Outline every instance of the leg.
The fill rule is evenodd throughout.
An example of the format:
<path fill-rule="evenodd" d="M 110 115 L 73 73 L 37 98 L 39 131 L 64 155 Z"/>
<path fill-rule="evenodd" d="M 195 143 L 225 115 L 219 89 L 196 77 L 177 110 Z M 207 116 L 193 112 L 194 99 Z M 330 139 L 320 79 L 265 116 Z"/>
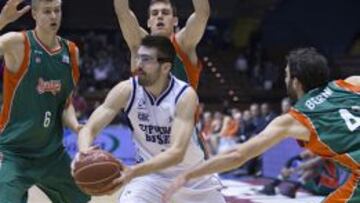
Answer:
<path fill-rule="evenodd" d="M 152 175 L 149 175 L 137 178 L 136 178 L 126 185 L 119 199 L 119 203 L 150 203 L 161 202 L 162 193 L 163 194 L 167 184 L 162 179 L 156 178 L 157 177 Z"/>
<path fill-rule="evenodd" d="M 82 192 L 77 186 L 74 181 L 70 173 L 70 164 L 71 160 L 67 153 L 63 152 L 57 157 L 50 161 L 56 163 L 51 165 L 51 167 L 46 170 L 46 174 L 43 175 L 40 180 L 38 180 L 37 186 L 48 196 L 53 203 L 85 203 L 90 201 L 90 197 Z"/>
<path fill-rule="evenodd" d="M 355 203 L 360 202 L 360 190 L 359 185 L 360 177 L 352 174 L 344 184 L 339 188 L 328 196 L 322 203 Z"/>
<path fill-rule="evenodd" d="M 32 179 L 26 177 L 26 172 L 23 171 L 31 171 L 26 168 L 26 164 L 21 159 L 10 156 L 5 155 L 1 161 L 0 172 L 0 191 L 1 203 L 27 203 L 27 191 L 33 183 Z"/>
<path fill-rule="evenodd" d="M 211 203 L 226 203 L 225 199 L 219 190 L 221 186 L 219 180 L 214 177 L 205 180 L 199 180 L 204 182 L 198 185 L 193 188 L 185 187 L 179 190 L 179 192 L 175 194 L 171 201 L 174 203 Z"/>

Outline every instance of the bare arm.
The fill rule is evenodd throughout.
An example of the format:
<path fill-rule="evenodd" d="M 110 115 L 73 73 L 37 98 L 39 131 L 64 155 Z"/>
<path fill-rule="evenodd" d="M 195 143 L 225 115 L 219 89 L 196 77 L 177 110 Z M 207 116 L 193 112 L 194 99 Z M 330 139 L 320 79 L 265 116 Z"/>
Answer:
<path fill-rule="evenodd" d="M 76 133 L 80 130 L 80 126 L 76 117 L 75 110 L 73 105 L 70 101 L 70 103 L 67 107 L 63 112 L 62 117 L 63 124 L 72 130 Z"/>
<path fill-rule="evenodd" d="M 142 28 L 140 26 L 136 17 L 132 11 L 130 9 L 128 0 L 114 0 L 114 5 L 117 17 L 120 27 L 121 31 L 126 42 L 131 52 L 131 70 L 133 71 L 135 67 L 135 56 L 138 48 L 139 48 L 142 38 L 149 34 Z"/>
<path fill-rule="evenodd" d="M 318 164 L 323 160 L 323 158 L 319 156 L 317 156 L 315 157 L 310 159 L 302 163 L 296 168 L 295 167 L 294 171 L 306 170 L 313 167 Z"/>
<path fill-rule="evenodd" d="M 123 107 L 124 109 L 132 90 L 131 80 L 128 80 L 120 83 L 111 90 L 108 94 L 103 104 L 101 105 L 93 112 L 85 126 L 82 128 L 79 134 L 78 141 L 79 151 L 84 152 L 90 147 L 93 141 L 99 132 L 101 130 L 107 125 L 108 125 Z"/>
<path fill-rule="evenodd" d="M 299 138 L 310 137 L 310 132 L 302 125 L 288 114 L 286 114 L 275 119 L 257 136 L 251 139 L 247 142 L 243 144 L 238 145 L 237 150 L 232 152 L 218 155 L 201 165 L 192 170 L 187 172 L 185 176 L 187 180 L 208 174 L 225 171 L 238 167 L 245 163 L 247 161 L 259 155 L 279 142 L 290 135 Z"/>
<path fill-rule="evenodd" d="M 206 26 L 208 20 L 210 16 L 210 8 L 209 1 L 207 0 L 192 0 L 195 12 L 187 19 L 186 26 L 181 30 L 179 32 L 176 36 L 182 48 L 187 51 L 195 50 L 195 49 L 197 45 L 200 41 L 205 31 Z"/>
<path fill-rule="evenodd" d="M 23 59 L 24 55 L 24 47 L 23 42 L 24 44 L 24 38 L 21 33 L 11 32 L 0 36 L 0 56 L 5 56 L 5 63 L 7 68 L 12 72 L 17 72 L 18 69 Z M 8 24 L 15 21 L 23 15 L 30 10 L 30 6 L 26 6 L 19 10 L 17 8 L 22 1 L 23 0 L 9 0 L 2 9 L 0 16 L 0 31 Z"/>
<path fill-rule="evenodd" d="M 137 165 L 133 167 L 133 177 L 141 176 L 144 175 L 161 170 L 180 163 L 183 159 L 187 149 L 194 128 L 195 120 L 195 114 L 198 103 L 197 95 L 194 90 L 189 88 L 180 99 L 177 104 L 176 108 L 175 117 L 172 125 L 171 132 L 172 144 L 170 148 L 164 152 L 159 154 L 153 158 L 143 163 Z"/>

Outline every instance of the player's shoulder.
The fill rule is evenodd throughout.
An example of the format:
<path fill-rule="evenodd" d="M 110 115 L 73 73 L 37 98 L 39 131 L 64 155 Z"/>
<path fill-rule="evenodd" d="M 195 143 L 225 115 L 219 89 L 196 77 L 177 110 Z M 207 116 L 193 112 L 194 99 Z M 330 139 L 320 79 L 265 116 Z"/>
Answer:
<path fill-rule="evenodd" d="M 345 79 L 346 82 L 351 84 L 355 86 L 360 86 L 360 76 L 351 76 Z"/>
<path fill-rule="evenodd" d="M 5 43 L 21 43 L 25 41 L 25 36 L 24 32 L 9 32 L 5 34 L 0 37 L 4 40 Z"/>

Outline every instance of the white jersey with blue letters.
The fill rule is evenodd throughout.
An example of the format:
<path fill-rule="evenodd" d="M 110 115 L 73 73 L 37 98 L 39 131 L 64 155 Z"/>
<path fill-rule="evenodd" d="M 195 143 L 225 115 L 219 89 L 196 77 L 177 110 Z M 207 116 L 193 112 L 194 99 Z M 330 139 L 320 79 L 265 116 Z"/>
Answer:
<path fill-rule="evenodd" d="M 172 145 L 171 129 L 176 109 L 176 104 L 187 88 L 191 88 L 187 83 L 183 82 L 172 76 L 171 77 L 168 87 L 158 98 L 154 98 L 143 86 L 139 85 L 137 77 L 130 78 L 134 89 L 133 90 L 126 108 L 125 109 L 131 124 L 133 132 L 133 139 L 137 148 L 138 162 L 146 161 L 159 154 L 167 150 Z M 182 171 L 193 167 L 204 161 L 204 153 L 198 143 L 196 131 L 194 126 L 192 140 L 191 138 L 183 161 L 179 164 L 161 171 L 159 174 L 169 177 L 177 175 Z"/>

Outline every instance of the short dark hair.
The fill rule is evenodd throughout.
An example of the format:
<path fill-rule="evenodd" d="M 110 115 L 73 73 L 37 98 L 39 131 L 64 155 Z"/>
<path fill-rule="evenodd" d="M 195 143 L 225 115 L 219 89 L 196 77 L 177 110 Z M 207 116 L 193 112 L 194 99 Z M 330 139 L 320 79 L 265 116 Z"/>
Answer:
<path fill-rule="evenodd" d="M 147 36 L 143 38 L 141 42 L 141 46 L 150 47 L 148 48 L 153 48 L 157 49 L 158 54 L 157 57 L 159 62 L 168 62 L 173 63 L 175 59 L 176 56 L 176 52 L 174 47 L 171 41 L 168 37 L 162 36 L 157 36 L 147 35 Z"/>
<path fill-rule="evenodd" d="M 149 16 L 150 14 L 150 7 L 154 4 L 159 3 L 170 4 L 172 9 L 173 15 L 173 16 L 177 17 L 177 9 L 173 3 L 172 4 L 170 0 L 151 0 L 148 9 L 149 7 L 148 12 Z"/>
<path fill-rule="evenodd" d="M 311 48 L 303 48 L 292 50 L 287 57 L 287 64 L 289 68 L 290 78 L 297 78 L 301 83 L 305 92 L 307 92 L 312 89 L 325 85 L 329 80 L 329 69 L 327 59 L 322 55 L 314 48 L 310 47 Z"/>

